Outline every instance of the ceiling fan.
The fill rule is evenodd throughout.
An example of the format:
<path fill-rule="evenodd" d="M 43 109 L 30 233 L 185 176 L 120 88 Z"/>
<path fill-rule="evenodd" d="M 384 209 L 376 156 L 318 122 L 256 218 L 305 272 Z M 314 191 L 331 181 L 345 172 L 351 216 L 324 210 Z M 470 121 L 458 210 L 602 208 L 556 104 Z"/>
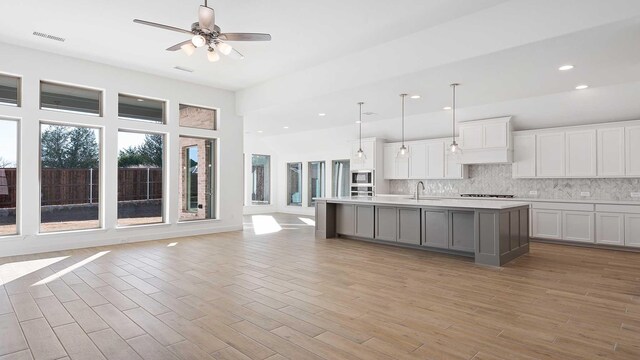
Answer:
<path fill-rule="evenodd" d="M 225 41 L 271 41 L 271 35 L 263 33 L 222 33 L 220 27 L 215 24 L 215 13 L 213 8 L 208 7 L 207 0 L 205 0 L 204 5 L 200 5 L 198 13 L 198 22 L 193 23 L 190 30 L 183 29 L 171 26 L 138 19 L 132 20 L 136 23 L 156 27 L 167 30 L 188 34 L 193 36 L 189 39 L 165 49 L 169 51 L 176 51 L 182 49 L 189 57 L 195 52 L 196 48 L 207 46 L 207 57 L 209 61 L 214 62 L 220 60 L 219 52 L 232 58 L 241 59 L 245 57 Z"/>

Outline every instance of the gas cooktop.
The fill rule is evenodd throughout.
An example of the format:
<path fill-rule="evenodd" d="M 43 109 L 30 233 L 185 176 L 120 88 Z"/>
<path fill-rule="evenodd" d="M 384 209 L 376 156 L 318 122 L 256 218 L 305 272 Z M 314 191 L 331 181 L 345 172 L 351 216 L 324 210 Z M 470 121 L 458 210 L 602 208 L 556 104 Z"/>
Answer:
<path fill-rule="evenodd" d="M 504 194 L 462 194 L 459 196 L 464 197 L 483 198 L 514 198 L 514 195 Z"/>

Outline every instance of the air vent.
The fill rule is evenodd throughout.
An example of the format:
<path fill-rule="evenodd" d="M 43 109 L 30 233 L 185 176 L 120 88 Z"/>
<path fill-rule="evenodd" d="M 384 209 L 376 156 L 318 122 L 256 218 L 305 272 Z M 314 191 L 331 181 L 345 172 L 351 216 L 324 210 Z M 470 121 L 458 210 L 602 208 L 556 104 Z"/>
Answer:
<path fill-rule="evenodd" d="M 47 39 L 53 40 L 61 42 L 63 42 L 67 39 L 60 37 L 56 36 L 40 32 L 38 32 L 34 31 L 33 34 L 35 36 L 41 37 Z"/>
<path fill-rule="evenodd" d="M 187 72 L 191 73 L 195 71 L 192 69 L 187 68 L 179 66 L 175 66 L 174 69 Z"/>

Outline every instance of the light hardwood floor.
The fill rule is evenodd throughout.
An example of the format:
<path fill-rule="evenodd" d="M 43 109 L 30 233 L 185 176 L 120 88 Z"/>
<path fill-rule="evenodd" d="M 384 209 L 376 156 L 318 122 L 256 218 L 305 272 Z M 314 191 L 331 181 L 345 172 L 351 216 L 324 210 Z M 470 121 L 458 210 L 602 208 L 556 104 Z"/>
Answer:
<path fill-rule="evenodd" d="M 463 258 L 343 239 L 315 240 L 309 218 L 279 215 L 256 217 L 246 217 L 246 231 L 0 259 L 0 359 L 185 359 L 593 359 L 640 359 L 640 254 L 534 243 L 530 253 L 500 269 L 478 266 Z"/>

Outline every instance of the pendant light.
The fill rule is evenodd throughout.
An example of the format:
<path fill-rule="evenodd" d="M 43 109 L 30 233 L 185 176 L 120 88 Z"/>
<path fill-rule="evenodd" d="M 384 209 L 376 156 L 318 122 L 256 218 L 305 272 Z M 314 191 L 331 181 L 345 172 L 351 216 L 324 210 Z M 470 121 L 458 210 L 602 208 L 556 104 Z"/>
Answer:
<path fill-rule="evenodd" d="M 362 148 L 362 106 L 365 102 L 358 102 L 359 108 L 359 119 L 358 123 L 359 125 L 359 148 L 356 153 L 356 157 L 355 158 L 356 162 L 363 163 L 366 159 L 366 155 Z"/>
<path fill-rule="evenodd" d="M 459 159 L 462 154 L 462 150 L 459 145 L 456 141 L 455 136 L 455 131 L 456 121 L 455 117 L 456 105 L 456 87 L 460 84 L 456 83 L 453 83 L 450 85 L 452 88 L 452 142 L 449 148 L 450 155 L 458 159 Z"/>
<path fill-rule="evenodd" d="M 397 158 L 408 158 L 409 156 L 409 150 L 407 146 L 405 144 L 405 138 L 404 134 L 405 126 L 405 99 L 408 94 L 402 93 L 404 94 L 400 94 L 401 99 L 401 103 L 402 135 L 402 144 L 397 154 Z"/>

